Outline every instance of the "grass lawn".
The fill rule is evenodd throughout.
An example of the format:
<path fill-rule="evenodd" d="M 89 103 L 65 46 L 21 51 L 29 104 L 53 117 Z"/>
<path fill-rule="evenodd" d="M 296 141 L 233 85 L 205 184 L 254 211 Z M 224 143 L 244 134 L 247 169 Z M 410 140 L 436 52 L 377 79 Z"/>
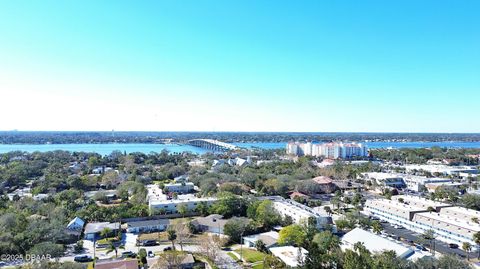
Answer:
<path fill-rule="evenodd" d="M 227 255 L 231 257 L 236 263 L 237 261 L 238 263 L 239 259 L 236 255 L 231 252 L 228 252 Z"/>
<path fill-rule="evenodd" d="M 161 242 L 162 241 L 168 241 L 168 237 L 167 232 L 159 232 L 155 233 L 141 234 L 138 236 L 138 240 L 142 241 L 145 240 L 156 240 Z"/>
<path fill-rule="evenodd" d="M 252 269 L 269 269 L 271 268 L 267 265 L 266 264 L 264 268 L 263 263 L 264 262 L 257 264 L 252 267 Z"/>
<path fill-rule="evenodd" d="M 117 241 L 114 239 L 116 239 L 115 237 L 112 237 L 108 238 L 104 238 L 96 241 L 96 243 L 100 245 L 103 244 L 107 244 L 111 241 Z"/>
<path fill-rule="evenodd" d="M 260 261 L 264 261 L 263 260 L 266 254 L 263 253 L 255 250 L 247 249 L 243 249 L 243 258 L 248 262 L 252 263 Z M 234 251 L 240 255 L 241 251 L 240 250 L 236 250 Z"/>

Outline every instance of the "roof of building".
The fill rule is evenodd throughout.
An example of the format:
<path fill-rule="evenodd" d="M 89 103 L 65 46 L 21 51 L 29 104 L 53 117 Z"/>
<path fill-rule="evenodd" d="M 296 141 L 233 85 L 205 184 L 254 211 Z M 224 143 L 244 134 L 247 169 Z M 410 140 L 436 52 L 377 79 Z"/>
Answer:
<path fill-rule="evenodd" d="M 403 179 L 403 177 L 401 175 L 392 173 L 378 172 L 365 172 L 367 173 L 362 173 L 362 175 L 368 178 L 373 178 L 377 180 L 396 179 Z"/>
<path fill-rule="evenodd" d="M 272 254 L 280 259 L 287 265 L 293 267 L 298 267 L 299 265 L 298 260 L 303 261 L 308 253 L 308 251 L 303 248 L 300 248 L 292 246 L 283 246 L 279 247 L 273 247 L 269 249 Z"/>
<path fill-rule="evenodd" d="M 223 227 L 226 223 L 229 220 L 223 219 L 223 216 L 218 214 L 214 214 L 204 217 L 200 217 L 194 220 L 196 224 L 209 227 Z"/>
<path fill-rule="evenodd" d="M 294 197 L 308 198 L 309 196 L 300 192 L 295 191 L 293 192 L 288 196 L 292 199 L 296 198 Z"/>
<path fill-rule="evenodd" d="M 403 258 L 407 258 L 413 254 L 415 254 L 413 250 L 391 240 L 384 238 L 373 233 L 360 228 L 356 228 L 351 231 L 345 234 L 342 238 L 342 248 L 351 249 L 355 243 L 360 242 L 364 244 L 365 248 L 372 252 L 381 252 L 386 250 L 389 251 L 394 251 L 399 257 Z"/>
<path fill-rule="evenodd" d="M 80 218 L 78 217 L 76 217 L 70 221 L 67 225 L 67 228 L 75 228 L 75 226 L 81 226 L 83 229 L 83 227 L 85 223 L 85 221 L 84 221 Z"/>
<path fill-rule="evenodd" d="M 469 230 L 477 232 L 480 232 L 480 224 L 474 223 L 471 219 L 467 219 L 460 217 L 456 217 L 449 215 L 440 213 L 432 212 L 424 212 L 420 213 L 416 213 L 414 218 L 417 217 L 424 217 L 430 220 L 430 219 L 438 222 L 439 223 L 444 223 L 449 224 L 446 226 L 453 227 L 460 227 Z"/>
<path fill-rule="evenodd" d="M 440 207 L 452 206 L 451 205 L 446 203 L 435 201 L 421 197 L 417 196 L 407 195 L 395 195 L 397 196 L 392 196 L 392 200 L 394 200 L 398 201 L 399 199 L 403 199 L 404 203 L 414 206 L 426 209 L 429 207 L 437 208 Z"/>
<path fill-rule="evenodd" d="M 104 261 L 100 261 L 96 262 L 95 267 L 97 269 L 138 269 L 138 262 L 135 258 L 134 260 L 118 260 Z"/>
<path fill-rule="evenodd" d="M 85 234 L 90 233 L 98 233 L 102 231 L 103 229 L 107 228 L 113 230 L 118 230 L 120 227 L 120 223 L 118 222 L 113 223 L 107 222 L 96 222 L 94 223 L 87 223 L 87 225 L 85 227 Z"/>
<path fill-rule="evenodd" d="M 195 260 L 192 254 L 187 254 L 185 258 L 183 259 L 182 264 L 190 264 L 195 263 Z"/>
<path fill-rule="evenodd" d="M 195 197 L 183 199 L 180 199 L 180 198 L 184 196 L 179 195 L 179 199 L 168 200 L 169 199 L 159 200 L 155 200 L 153 197 L 149 202 L 149 204 L 152 205 L 161 205 L 176 204 L 180 204 L 192 202 L 206 202 L 215 201 L 218 199 L 214 197 L 205 197 L 199 198 Z M 192 197 L 187 195 L 186 197 Z"/>
<path fill-rule="evenodd" d="M 163 225 L 169 225 L 169 219 L 157 219 L 155 220 L 148 220 L 136 221 L 128 222 L 127 225 L 129 228 L 142 227 L 150 226 Z"/>
<path fill-rule="evenodd" d="M 316 177 L 312 179 L 315 183 L 320 184 L 330 184 L 332 183 L 332 179 L 328 177 L 323 176 L 320 176 Z"/>
<path fill-rule="evenodd" d="M 369 199 L 366 201 L 366 205 L 373 205 L 387 207 L 392 210 L 401 210 L 411 212 L 419 212 L 427 210 L 425 208 L 399 202 L 394 200 L 390 200 L 382 198 L 378 198 L 380 199 Z"/>
<path fill-rule="evenodd" d="M 245 240 L 253 242 L 260 240 L 268 247 L 269 247 L 277 243 L 279 237 L 279 233 L 275 231 L 270 231 L 264 233 L 256 234 L 243 237 L 243 240 Z"/>

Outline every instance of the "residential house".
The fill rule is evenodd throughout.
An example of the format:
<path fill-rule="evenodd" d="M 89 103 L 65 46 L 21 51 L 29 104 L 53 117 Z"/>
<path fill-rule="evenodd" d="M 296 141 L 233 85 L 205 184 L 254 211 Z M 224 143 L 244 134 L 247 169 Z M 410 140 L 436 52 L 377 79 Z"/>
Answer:
<path fill-rule="evenodd" d="M 92 222 L 94 223 L 89 223 L 85 226 L 84 235 L 85 240 L 90 240 L 92 241 L 100 238 L 100 236 L 101 232 L 105 229 L 109 229 L 111 231 L 111 235 L 113 235 L 119 232 L 121 228 L 121 224 L 118 222 L 113 223 L 107 222 Z"/>
<path fill-rule="evenodd" d="M 147 220 L 137 221 L 127 222 L 127 227 L 126 231 L 130 233 L 147 233 L 165 231 L 167 228 L 169 224 L 169 219 L 160 219 L 156 220 Z"/>
<path fill-rule="evenodd" d="M 283 246 L 279 247 L 273 247 L 269 249 L 272 254 L 273 255 L 277 257 L 285 263 L 288 267 L 293 268 L 299 267 L 304 261 L 308 253 L 308 251 L 303 248 L 299 247 L 289 246 Z"/>
<path fill-rule="evenodd" d="M 196 229 L 202 232 L 208 232 L 212 233 L 223 234 L 224 227 L 228 220 L 224 219 L 222 215 L 217 214 L 213 214 L 205 217 L 199 217 L 192 221 L 192 223 Z"/>
<path fill-rule="evenodd" d="M 271 231 L 263 233 L 257 234 L 256 234 L 243 237 L 243 242 L 246 247 L 255 247 L 257 241 L 261 241 L 265 244 L 266 248 L 270 248 L 276 246 L 278 241 L 279 235 L 279 233 L 275 231 Z"/>

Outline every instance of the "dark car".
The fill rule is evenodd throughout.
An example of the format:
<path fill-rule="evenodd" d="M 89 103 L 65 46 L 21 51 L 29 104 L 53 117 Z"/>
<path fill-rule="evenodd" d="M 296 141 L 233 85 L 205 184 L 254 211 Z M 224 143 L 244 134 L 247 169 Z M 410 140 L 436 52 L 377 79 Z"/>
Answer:
<path fill-rule="evenodd" d="M 125 258 L 135 258 L 136 256 L 136 254 L 130 251 L 124 251 L 126 252 L 122 252 L 122 257 Z"/>
<path fill-rule="evenodd" d="M 158 244 L 156 240 L 145 240 L 142 242 L 142 246 L 156 246 Z"/>
<path fill-rule="evenodd" d="M 165 251 L 171 251 L 172 249 L 172 247 L 166 247 L 162 250 Z"/>
<path fill-rule="evenodd" d="M 449 243 L 448 246 L 450 248 L 455 249 L 459 248 L 459 245 L 453 243 Z"/>
<path fill-rule="evenodd" d="M 74 257 L 74 261 L 77 262 L 83 263 L 84 262 L 89 262 L 93 261 L 93 258 L 91 256 L 85 255 L 79 255 Z"/>
<path fill-rule="evenodd" d="M 422 245 L 417 244 L 415 245 L 417 249 L 424 251 L 427 251 L 426 247 Z"/>

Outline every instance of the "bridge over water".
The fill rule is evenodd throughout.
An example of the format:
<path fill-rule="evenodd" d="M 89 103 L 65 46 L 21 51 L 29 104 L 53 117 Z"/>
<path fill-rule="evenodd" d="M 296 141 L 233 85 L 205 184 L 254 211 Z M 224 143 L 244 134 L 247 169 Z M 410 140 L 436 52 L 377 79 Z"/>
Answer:
<path fill-rule="evenodd" d="M 189 145 L 215 151 L 223 151 L 234 150 L 238 149 L 238 147 L 232 144 L 227 143 L 220 141 L 212 139 L 194 139 L 192 140 L 188 140 L 187 143 Z"/>

